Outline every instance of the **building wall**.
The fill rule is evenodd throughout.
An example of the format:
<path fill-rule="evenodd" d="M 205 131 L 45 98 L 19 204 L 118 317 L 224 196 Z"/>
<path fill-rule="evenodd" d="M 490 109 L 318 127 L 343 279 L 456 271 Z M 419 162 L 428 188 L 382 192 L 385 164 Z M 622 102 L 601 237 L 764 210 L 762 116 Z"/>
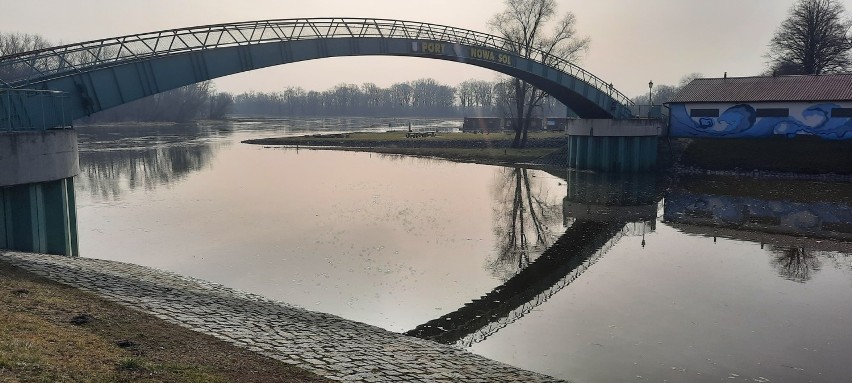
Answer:
<path fill-rule="evenodd" d="M 670 105 L 670 134 L 675 137 L 698 137 L 739 138 L 781 136 L 793 137 L 799 135 L 813 135 L 832 140 L 852 139 L 852 117 L 831 117 L 835 108 L 852 108 L 852 102 L 775 102 L 773 103 L 679 103 Z M 761 117 L 761 111 L 765 109 L 785 109 L 789 109 L 788 116 Z M 694 116 L 695 109 L 718 110 L 718 116 Z"/>

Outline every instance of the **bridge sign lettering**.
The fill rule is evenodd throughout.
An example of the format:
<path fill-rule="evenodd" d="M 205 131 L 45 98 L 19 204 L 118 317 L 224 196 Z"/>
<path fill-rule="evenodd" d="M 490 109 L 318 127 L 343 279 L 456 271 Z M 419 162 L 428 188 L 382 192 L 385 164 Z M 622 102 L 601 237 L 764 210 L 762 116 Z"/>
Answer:
<path fill-rule="evenodd" d="M 428 54 L 451 55 L 462 57 L 464 56 L 462 47 L 457 44 L 452 46 L 450 50 L 445 43 L 430 41 L 417 41 L 412 43 L 412 51 L 417 53 Z M 469 47 L 468 57 L 475 59 L 482 60 L 491 61 L 506 65 L 512 65 L 511 55 L 488 49 L 476 47 Z"/>
<path fill-rule="evenodd" d="M 427 53 L 444 54 L 445 52 L 445 44 L 436 42 L 424 41 L 420 42 L 412 43 L 412 50 L 415 52 Z"/>
<path fill-rule="evenodd" d="M 492 61 L 507 65 L 511 65 L 511 58 L 509 55 L 501 53 L 496 53 L 492 50 L 480 48 L 473 48 L 473 46 L 470 50 L 470 57 L 477 59 Z"/>

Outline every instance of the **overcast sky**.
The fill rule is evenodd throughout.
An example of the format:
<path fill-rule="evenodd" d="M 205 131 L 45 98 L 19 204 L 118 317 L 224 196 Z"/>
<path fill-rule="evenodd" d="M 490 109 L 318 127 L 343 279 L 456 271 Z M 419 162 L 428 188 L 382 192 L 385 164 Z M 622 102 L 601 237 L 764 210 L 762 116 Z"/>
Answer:
<path fill-rule="evenodd" d="M 632 97 L 647 92 L 649 79 L 656 84 L 675 84 L 685 75 L 698 71 L 708 77 L 756 75 L 764 70 L 767 43 L 795 0 L 557 0 L 561 12 L 571 11 L 576 15 L 578 34 L 591 38 L 591 48 L 579 64 Z M 302 17 L 363 17 L 392 18 L 436 23 L 488 32 L 486 21 L 504 7 L 501 0 L 316 0 L 304 1 L 282 0 L 154 0 L 134 1 L 112 0 L 0 0 L 0 32 L 22 32 L 40 34 L 52 41 L 68 43 L 164 29 L 225 22 Z M 234 92 L 279 90 L 287 86 L 300 86 L 307 89 L 323 90 L 340 83 L 373 82 L 381 86 L 426 77 L 453 85 L 470 78 L 491 80 L 497 77 L 494 72 L 462 64 L 429 59 L 376 57 L 350 57 L 325 59 L 285 65 L 217 79 L 217 89 Z M 852 9 L 852 0 L 842 0 L 848 11 Z"/>

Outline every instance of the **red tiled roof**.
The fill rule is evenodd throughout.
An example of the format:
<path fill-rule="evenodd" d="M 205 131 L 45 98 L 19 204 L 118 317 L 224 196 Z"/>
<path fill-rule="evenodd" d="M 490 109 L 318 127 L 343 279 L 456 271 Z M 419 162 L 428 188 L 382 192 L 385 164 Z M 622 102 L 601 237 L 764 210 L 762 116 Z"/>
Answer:
<path fill-rule="evenodd" d="M 709 102 L 762 102 L 785 101 L 852 101 L 852 74 L 834 74 L 827 75 L 776 76 L 756 77 L 703 78 L 694 80 L 682 88 L 668 103 Z"/>

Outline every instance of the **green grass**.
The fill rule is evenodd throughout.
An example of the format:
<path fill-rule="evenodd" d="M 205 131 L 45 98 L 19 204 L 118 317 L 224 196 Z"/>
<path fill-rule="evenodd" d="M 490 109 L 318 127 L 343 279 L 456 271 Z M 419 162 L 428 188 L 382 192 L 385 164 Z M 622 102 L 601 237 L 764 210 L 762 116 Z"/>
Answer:
<path fill-rule="evenodd" d="M 495 163 L 507 163 L 528 162 L 542 157 L 554 151 L 554 149 L 547 148 L 525 149 L 491 148 L 478 148 L 474 149 L 458 148 L 372 148 L 370 152 L 407 155 L 425 157 L 433 157 L 452 160 L 470 162 Z"/>
<path fill-rule="evenodd" d="M 528 146 L 523 149 L 510 148 L 515 133 L 478 134 L 462 133 L 445 133 L 432 137 L 406 138 L 406 132 L 359 133 L 305 136 L 262 139 L 244 141 L 252 144 L 273 145 L 306 146 L 339 150 L 348 150 L 442 158 L 451 160 L 494 164 L 499 163 L 528 162 L 546 155 L 565 145 L 565 135 L 561 132 L 531 132 L 528 139 Z"/>
<path fill-rule="evenodd" d="M 487 134 L 457 133 L 440 133 L 433 137 L 406 138 L 407 131 L 390 131 L 388 132 L 360 132 L 345 134 L 322 134 L 288 138 L 285 140 L 292 141 L 307 141 L 321 139 L 347 142 L 372 141 L 377 142 L 402 141 L 475 141 L 488 140 L 492 141 L 503 140 L 510 140 L 514 138 L 514 132 L 506 132 Z M 554 138 L 565 138 L 564 132 L 530 132 L 529 137 L 533 139 Z M 278 140 L 274 138 L 270 140 Z"/>

